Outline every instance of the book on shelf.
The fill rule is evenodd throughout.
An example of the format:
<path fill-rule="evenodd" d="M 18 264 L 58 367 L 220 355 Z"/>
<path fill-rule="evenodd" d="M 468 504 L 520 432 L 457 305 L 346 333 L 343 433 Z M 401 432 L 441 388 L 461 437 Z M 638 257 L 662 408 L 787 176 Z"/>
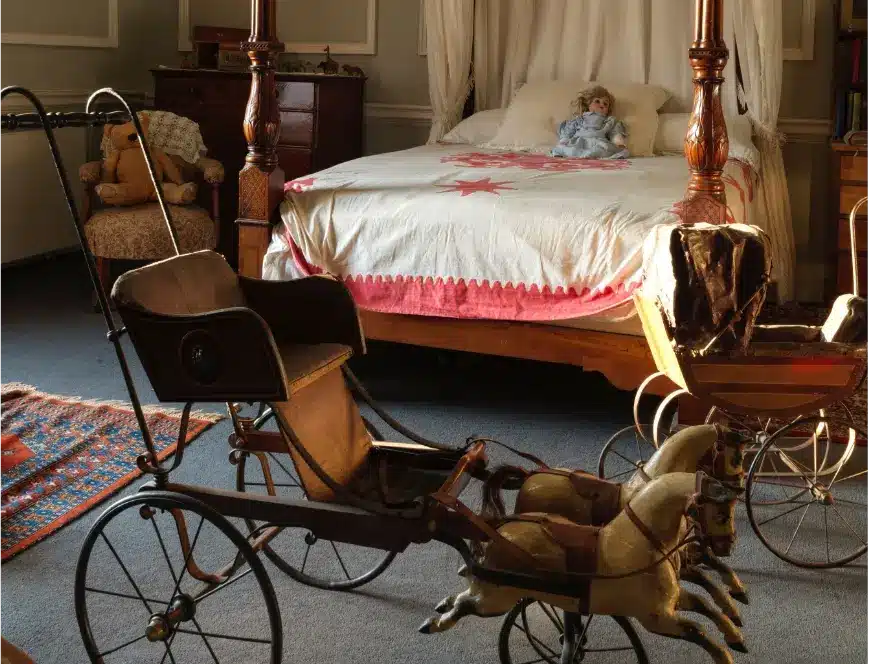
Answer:
<path fill-rule="evenodd" d="M 848 131 L 843 138 L 843 142 L 848 145 L 866 147 L 869 142 L 869 133 L 866 131 Z"/>

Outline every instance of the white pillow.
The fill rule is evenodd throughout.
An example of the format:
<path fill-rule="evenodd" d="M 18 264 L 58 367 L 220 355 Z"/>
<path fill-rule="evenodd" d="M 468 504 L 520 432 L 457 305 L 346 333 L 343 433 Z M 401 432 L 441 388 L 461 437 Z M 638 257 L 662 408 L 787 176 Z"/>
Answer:
<path fill-rule="evenodd" d="M 506 108 L 495 109 L 480 111 L 463 120 L 451 130 L 441 139 L 440 143 L 479 145 L 489 141 L 495 136 L 499 126 L 505 117 Z"/>
<path fill-rule="evenodd" d="M 759 153 L 752 140 L 752 129 L 750 121 L 746 115 L 726 115 L 725 120 L 727 125 L 729 146 L 729 158 L 743 161 L 759 171 Z M 684 142 L 688 129 L 691 113 L 667 113 L 659 115 L 659 125 L 655 143 L 655 152 L 659 154 L 670 152 L 684 153 Z"/>
<path fill-rule="evenodd" d="M 577 79 L 563 79 L 559 80 L 526 83 L 516 94 L 507 109 L 506 115 L 495 136 L 484 147 L 528 150 L 534 152 L 548 152 L 557 142 L 557 131 L 559 124 L 573 115 L 571 104 L 582 90 L 591 85 L 600 84 L 607 88 L 615 98 L 614 115 L 625 124 L 628 133 L 627 144 L 631 156 L 653 156 L 657 126 L 657 111 L 672 96 L 665 89 L 655 85 L 624 83 L 590 82 Z"/>

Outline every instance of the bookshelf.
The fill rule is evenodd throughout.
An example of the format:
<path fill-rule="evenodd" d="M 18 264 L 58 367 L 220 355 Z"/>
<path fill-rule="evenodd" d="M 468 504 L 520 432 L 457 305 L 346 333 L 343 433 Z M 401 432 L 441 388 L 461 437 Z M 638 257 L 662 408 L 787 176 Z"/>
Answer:
<path fill-rule="evenodd" d="M 867 193 L 867 96 L 867 36 L 864 0 L 837 0 L 832 81 L 831 182 L 830 209 L 825 277 L 825 300 L 829 303 L 839 293 L 852 292 L 851 259 L 847 218 L 854 203 Z M 867 252 L 866 217 L 862 216 L 857 222 L 858 238 L 858 260 L 862 277 L 860 287 L 861 294 L 866 292 L 865 277 L 867 266 Z"/>
<path fill-rule="evenodd" d="M 833 140 L 843 140 L 850 131 L 867 131 L 867 96 L 866 92 L 867 78 L 866 66 L 867 42 L 867 34 L 866 30 L 850 31 L 838 29 L 835 44 L 834 65 L 833 118 Z"/>

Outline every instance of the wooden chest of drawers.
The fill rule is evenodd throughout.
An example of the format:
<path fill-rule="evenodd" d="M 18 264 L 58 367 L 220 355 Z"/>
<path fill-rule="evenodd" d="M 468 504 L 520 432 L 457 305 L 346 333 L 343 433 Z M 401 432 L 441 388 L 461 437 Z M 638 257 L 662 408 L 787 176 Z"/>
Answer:
<path fill-rule="evenodd" d="M 363 121 L 364 79 L 360 77 L 278 73 L 275 78 L 281 116 L 281 131 L 277 152 L 286 181 L 361 156 L 363 148 Z M 247 148 L 242 126 L 252 78 L 247 72 L 161 68 L 152 70 L 155 81 L 155 108 L 185 116 L 198 123 L 210 156 L 221 161 L 226 168 L 226 178 L 221 190 L 221 250 L 233 266 L 237 265 L 237 234 L 235 224 L 238 208 L 238 174 L 243 166 Z"/>
<path fill-rule="evenodd" d="M 826 301 L 831 302 L 837 294 L 853 292 L 852 260 L 851 255 L 848 217 L 855 204 L 867 194 L 867 148 L 851 146 L 841 143 L 833 143 L 832 148 L 833 159 L 832 168 L 832 220 L 826 283 Z M 862 207 L 857 218 L 856 228 L 857 232 L 858 268 L 860 276 L 859 294 L 866 295 L 867 253 L 867 221 L 866 208 Z"/>

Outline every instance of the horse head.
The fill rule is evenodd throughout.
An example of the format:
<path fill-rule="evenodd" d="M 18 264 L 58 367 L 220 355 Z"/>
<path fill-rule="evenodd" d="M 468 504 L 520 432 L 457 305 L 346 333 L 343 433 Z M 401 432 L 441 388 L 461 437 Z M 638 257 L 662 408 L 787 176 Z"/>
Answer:
<path fill-rule="evenodd" d="M 737 500 L 744 491 L 742 485 L 722 481 L 701 470 L 696 473 L 696 490 L 686 513 L 698 526 L 701 538 L 717 556 L 729 556 L 735 541 L 734 513 Z"/>
<path fill-rule="evenodd" d="M 727 483 L 742 486 L 744 482 L 744 450 L 747 438 L 741 433 L 716 424 L 718 435 L 714 444 L 699 461 L 698 467 L 712 477 Z"/>

